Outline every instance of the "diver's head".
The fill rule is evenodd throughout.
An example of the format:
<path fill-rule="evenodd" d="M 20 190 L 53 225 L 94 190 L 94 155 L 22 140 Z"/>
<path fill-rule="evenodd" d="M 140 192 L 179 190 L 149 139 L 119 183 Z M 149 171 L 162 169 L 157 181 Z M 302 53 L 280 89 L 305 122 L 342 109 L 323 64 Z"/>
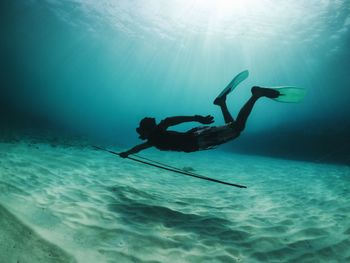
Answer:
<path fill-rule="evenodd" d="M 144 118 L 140 121 L 139 126 L 140 127 L 136 128 L 137 133 L 141 136 L 138 137 L 143 140 L 146 140 L 151 133 L 156 127 L 156 122 L 155 118 L 145 117 L 147 118 Z"/>

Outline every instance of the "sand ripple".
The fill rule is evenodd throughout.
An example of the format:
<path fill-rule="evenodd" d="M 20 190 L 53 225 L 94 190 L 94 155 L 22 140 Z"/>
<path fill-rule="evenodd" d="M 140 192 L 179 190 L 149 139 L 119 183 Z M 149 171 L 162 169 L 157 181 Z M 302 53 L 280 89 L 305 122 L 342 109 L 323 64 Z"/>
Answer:
<path fill-rule="evenodd" d="M 217 185 L 138 165 L 92 149 L 53 147 L 43 144 L 31 147 L 23 143 L 0 145 L 0 202 L 41 236 L 65 250 L 79 262 L 262 262 L 347 262 L 350 258 L 350 206 L 348 202 L 350 195 L 350 167 L 305 163 L 220 153 L 204 153 L 191 155 L 163 154 L 150 151 L 149 156 L 180 167 L 195 167 L 198 173 L 248 185 L 248 189 L 243 190 Z"/>

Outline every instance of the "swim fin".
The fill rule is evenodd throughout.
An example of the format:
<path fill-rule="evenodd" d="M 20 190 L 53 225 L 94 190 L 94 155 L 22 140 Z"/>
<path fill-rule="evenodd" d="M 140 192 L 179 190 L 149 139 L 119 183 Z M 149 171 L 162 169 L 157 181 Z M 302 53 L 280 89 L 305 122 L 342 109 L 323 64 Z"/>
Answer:
<path fill-rule="evenodd" d="M 228 94 L 234 89 L 243 81 L 249 76 L 249 71 L 247 70 L 241 72 L 232 79 L 232 80 L 220 94 L 215 98 L 214 103 L 214 104 L 218 105 L 220 104 L 220 100 Z"/>
<path fill-rule="evenodd" d="M 301 102 L 304 98 L 306 94 L 306 89 L 293 86 L 280 86 L 276 87 L 269 87 L 269 88 L 277 91 L 281 94 L 276 98 L 273 98 L 273 100 L 280 102 L 292 103 L 296 103 Z"/>

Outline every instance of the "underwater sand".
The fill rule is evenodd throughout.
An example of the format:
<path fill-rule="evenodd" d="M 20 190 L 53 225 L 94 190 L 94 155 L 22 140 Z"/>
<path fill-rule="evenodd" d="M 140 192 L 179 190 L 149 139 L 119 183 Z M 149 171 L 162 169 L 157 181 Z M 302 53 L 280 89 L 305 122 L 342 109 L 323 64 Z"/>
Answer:
<path fill-rule="evenodd" d="M 350 262 L 350 167 L 292 161 L 232 154 L 216 150 L 190 154 L 161 152 L 149 150 L 142 155 L 179 167 L 192 167 L 199 174 L 246 185 L 248 189 L 240 189 L 199 180 L 145 166 L 90 148 L 66 147 L 22 143 L 0 143 L 0 262 L 75 262 L 89 263 L 104 262 Z"/>

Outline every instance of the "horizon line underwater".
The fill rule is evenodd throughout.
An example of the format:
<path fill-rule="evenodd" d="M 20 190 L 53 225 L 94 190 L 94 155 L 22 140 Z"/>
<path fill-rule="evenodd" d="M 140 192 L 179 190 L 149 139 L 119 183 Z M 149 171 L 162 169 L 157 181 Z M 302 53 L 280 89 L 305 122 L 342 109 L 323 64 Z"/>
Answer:
<path fill-rule="evenodd" d="M 350 262 L 350 118 L 350 74 L 350 6 L 348 0 L 329 1 L 225 0 L 140 0 L 136 1 L 88 0 L 13 0 L 0 3 L 0 69 L 0 263 L 20 262 L 31 263 L 170 263 Z"/>

